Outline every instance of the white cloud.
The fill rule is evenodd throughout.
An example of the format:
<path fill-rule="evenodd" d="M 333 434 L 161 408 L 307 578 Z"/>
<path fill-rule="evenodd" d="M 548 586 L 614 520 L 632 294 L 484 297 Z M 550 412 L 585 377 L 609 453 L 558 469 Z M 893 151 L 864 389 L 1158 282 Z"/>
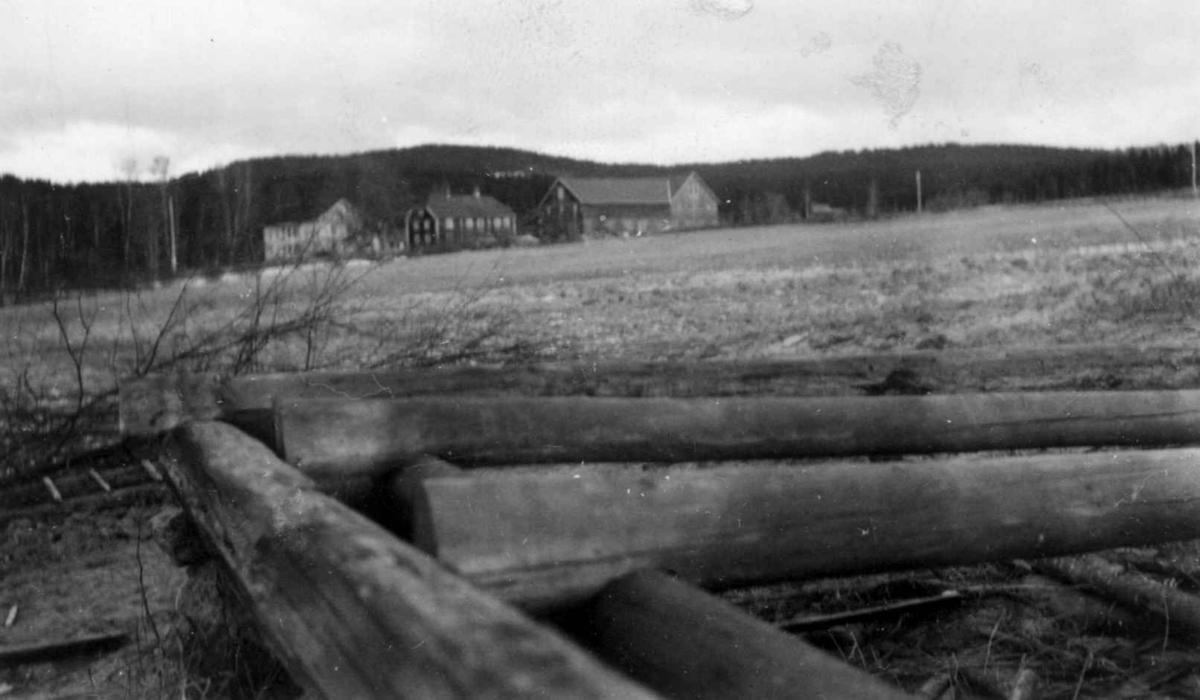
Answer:
<path fill-rule="evenodd" d="M 136 178 L 143 179 L 150 178 L 149 165 L 156 156 L 168 156 L 171 160 L 171 171 L 173 175 L 202 170 L 239 159 L 267 154 L 229 143 L 192 142 L 170 132 L 144 127 L 132 127 L 83 121 L 68 124 L 64 127 L 26 133 L 9 138 L 7 146 L 0 148 L 0 172 L 20 173 L 24 177 L 62 181 L 110 181 L 124 179 L 126 163 L 136 163 Z"/>
<path fill-rule="evenodd" d="M 173 0 L 11 0 L 0 33 L 0 170 L 67 180 L 112 177 L 125 152 L 170 151 L 176 173 L 255 154 L 345 152 L 431 141 L 507 145 L 607 160 L 665 161 L 759 157 L 948 140 L 1116 146 L 1193 138 L 1200 127 L 1200 53 L 1193 48 L 1200 29 L 1200 2 L 1165 0 L 1154 5 L 1063 0 L 1050 6 L 1039 0 L 883 3 L 846 0 L 821 7 L 778 0 L 671 0 L 664 2 L 557 0 L 411 0 L 395 3 L 378 0 L 216 0 L 200 5 Z M 875 70 L 874 58 L 894 44 L 920 68 L 921 79 L 892 131 L 887 126 L 895 116 L 852 80 Z"/>
<path fill-rule="evenodd" d="M 45 179 L 62 179 L 64 172 L 72 172 L 72 180 L 116 180 L 122 178 L 122 162 L 129 158 L 148 164 L 155 155 L 175 152 L 179 144 L 169 134 L 146 128 L 131 128 L 87 122 L 77 122 L 64 127 L 23 134 L 10 140 L 10 146 L 0 152 L 0 171 L 20 173 L 24 176 Z"/>

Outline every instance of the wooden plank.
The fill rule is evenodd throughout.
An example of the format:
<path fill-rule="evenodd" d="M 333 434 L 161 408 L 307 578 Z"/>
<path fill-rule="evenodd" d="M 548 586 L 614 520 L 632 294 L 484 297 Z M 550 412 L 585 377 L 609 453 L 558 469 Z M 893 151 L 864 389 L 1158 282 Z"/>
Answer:
<path fill-rule="evenodd" d="M 45 487 L 54 501 L 58 503 L 62 502 L 62 496 L 52 479 L 48 476 L 42 477 L 42 482 Z"/>
<path fill-rule="evenodd" d="M 113 651 L 128 643 L 128 634 L 122 631 L 117 631 L 48 642 L 16 646 L 0 646 L 0 664 L 22 664 L 41 663 L 61 659 L 65 657 L 90 653 L 99 653 Z"/>
<path fill-rule="evenodd" d="M 462 476 L 429 478 L 421 484 L 428 505 L 413 512 L 430 520 L 414 524 L 415 542 L 465 577 L 507 599 L 530 608 L 552 608 L 587 598 L 608 582 L 631 571 L 652 568 L 671 571 L 692 582 L 715 588 L 801 578 L 852 575 L 907 568 L 959 565 L 1018 557 L 1029 558 L 1200 537 L 1200 449 L 1045 455 L 1021 458 L 963 458 L 885 463 L 733 464 L 707 468 L 565 468 L 538 470 L 476 470 Z"/>
<path fill-rule="evenodd" d="M 774 622 L 773 625 L 779 629 L 794 633 L 829 629 L 833 627 L 855 623 L 872 621 L 876 623 L 911 612 L 927 612 L 929 608 L 957 605 L 965 601 L 965 596 L 960 592 L 946 589 L 942 594 L 898 601 L 876 606 L 862 607 L 843 612 L 820 615 L 804 615 Z"/>
<path fill-rule="evenodd" d="M 33 478 L 24 478 L 12 481 L 0 487 L 0 514 L 10 510 L 43 503 L 47 500 L 48 489 L 41 476 Z M 79 469 L 72 471 L 64 465 L 52 478 L 55 487 L 64 500 L 73 500 L 76 494 L 95 494 L 94 480 L 85 470 Z M 105 481 L 115 490 L 144 481 L 140 469 L 135 464 L 128 467 L 122 467 L 105 470 Z"/>
<path fill-rule="evenodd" d="M 331 698 L 410 698 L 526 697 L 535 690 L 548 697 L 651 697 L 645 690 L 604 667 L 569 642 L 466 583 L 348 507 L 318 491 L 313 481 L 277 459 L 265 446 L 226 424 L 195 422 L 178 427 L 173 434 L 172 458 L 166 465 L 167 476 L 189 512 L 249 598 L 265 638 L 296 679 Z"/>
<path fill-rule="evenodd" d="M 368 401 L 325 399 L 281 400 L 277 410 L 277 441 L 286 460 L 313 474 L 380 470 L 420 454 L 430 454 L 464 466 L 513 464 L 639 461 L 668 462 L 862 455 L 887 455 L 1104 445 L 1141 447 L 1200 443 L 1200 390 L 1167 392 L 1063 392 L 861 397 L 652 399 L 435 397 Z"/>
<path fill-rule="evenodd" d="M 143 484 L 114 490 L 110 493 L 94 493 L 87 496 L 73 498 L 66 502 L 69 509 L 58 503 L 43 504 L 27 507 L 0 510 L 0 528 L 13 520 L 25 518 L 35 520 L 56 516 L 62 516 L 85 509 L 103 509 L 127 506 L 134 504 L 147 504 L 161 501 L 169 494 L 163 484 Z"/>
<path fill-rule="evenodd" d="M 162 481 L 162 477 L 156 466 L 148 459 L 142 459 L 140 462 L 141 467 L 148 477 L 155 481 Z"/>
<path fill-rule="evenodd" d="M 100 486 L 105 493 L 112 492 L 112 487 L 108 483 L 94 468 L 88 468 L 88 474 L 96 484 Z"/>
<path fill-rule="evenodd" d="M 566 629 L 578 633 L 578 639 L 613 666 L 667 697 L 701 700 L 847 698 L 900 699 L 910 695 L 775 628 L 714 597 L 661 573 L 646 571 L 627 575 L 605 587 L 600 593 L 566 617 Z"/>
<path fill-rule="evenodd" d="M 126 435 L 153 435 L 189 420 L 221 419 L 250 428 L 255 435 L 267 436 L 273 402 L 277 397 L 367 399 L 438 395 L 656 397 L 850 395 L 926 390 L 935 393 L 1080 389 L 1119 386 L 1124 389 L 1190 388 L 1200 386 L 1200 352 L 1193 347 L 1077 346 L 989 351 L 938 351 L 806 359 L 671 363 L 623 361 L 581 364 L 545 364 L 517 367 L 464 367 L 405 369 L 375 372 L 276 374 L 223 379 L 211 374 L 157 375 L 121 384 L 120 425 Z"/>

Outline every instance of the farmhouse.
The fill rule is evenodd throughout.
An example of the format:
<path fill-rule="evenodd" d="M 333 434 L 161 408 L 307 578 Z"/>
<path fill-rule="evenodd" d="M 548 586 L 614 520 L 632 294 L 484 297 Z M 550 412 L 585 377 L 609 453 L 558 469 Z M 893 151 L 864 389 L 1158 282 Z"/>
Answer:
<path fill-rule="evenodd" d="M 643 178 L 585 178 L 559 177 L 538 205 L 538 215 L 542 236 L 553 239 L 570 239 L 585 236 L 618 235 L 637 235 L 671 230 L 710 227 L 719 224 L 717 197 L 696 172 L 678 176 Z"/>
<path fill-rule="evenodd" d="M 344 198 L 335 203 L 314 221 L 280 223 L 264 227 L 264 259 L 266 263 L 280 262 L 316 256 L 335 257 L 344 257 L 357 252 L 359 248 L 371 245 L 365 239 L 365 223 L 363 214 Z"/>
<path fill-rule="evenodd" d="M 409 250 L 483 247 L 514 238 L 517 232 L 517 218 L 513 210 L 493 197 L 482 195 L 477 187 L 471 195 L 453 195 L 448 192 L 432 194 L 424 206 L 411 209 L 405 214 L 404 225 L 405 237 Z"/>

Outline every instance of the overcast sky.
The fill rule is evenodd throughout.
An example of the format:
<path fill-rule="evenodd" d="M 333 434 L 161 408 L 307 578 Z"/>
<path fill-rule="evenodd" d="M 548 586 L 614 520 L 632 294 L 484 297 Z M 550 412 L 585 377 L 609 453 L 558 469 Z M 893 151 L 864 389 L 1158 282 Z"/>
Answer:
<path fill-rule="evenodd" d="M 144 169 L 156 154 L 171 157 L 172 175 L 260 155 L 349 152 L 436 143 L 501 145 L 605 161 L 669 163 L 810 155 L 822 151 L 953 141 L 1113 147 L 1187 141 L 1200 135 L 1200 1 L 1125 2 L 1102 0 L 947 0 L 800 2 L 789 0 L 210 0 L 0 0 L 0 172 L 65 181 L 116 179 L 131 158 Z"/>

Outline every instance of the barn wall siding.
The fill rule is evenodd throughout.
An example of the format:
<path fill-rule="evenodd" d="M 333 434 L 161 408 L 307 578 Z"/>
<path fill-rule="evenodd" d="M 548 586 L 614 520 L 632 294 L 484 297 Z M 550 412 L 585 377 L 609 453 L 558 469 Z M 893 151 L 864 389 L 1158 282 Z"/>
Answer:
<path fill-rule="evenodd" d="M 634 235 L 641 233 L 657 233 L 670 227 L 672 217 L 670 206 L 610 205 L 606 206 L 582 206 L 584 235 L 598 235 L 602 234 L 619 235 L 623 234 Z"/>
<path fill-rule="evenodd" d="M 719 225 L 718 201 L 711 191 L 694 175 L 686 180 L 672 198 L 671 211 L 674 224 L 676 228 L 699 228 Z"/>

